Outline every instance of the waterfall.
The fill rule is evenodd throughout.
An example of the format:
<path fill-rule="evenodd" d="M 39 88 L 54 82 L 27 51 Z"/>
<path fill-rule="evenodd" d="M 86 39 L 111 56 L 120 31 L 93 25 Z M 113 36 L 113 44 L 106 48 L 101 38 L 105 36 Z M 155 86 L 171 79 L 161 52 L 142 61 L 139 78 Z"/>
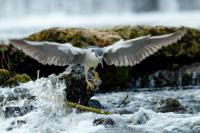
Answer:
<path fill-rule="evenodd" d="M 200 9 L 200 4 L 199 0 L 83 0 L 48 0 L 0 0 L 1 7 L 0 10 L 0 18 L 11 18 L 16 17 L 35 16 L 39 16 L 52 14 L 59 13 L 67 15 L 85 15 L 106 14 L 131 14 L 139 12 L 164 11 L 179 11 L 179 9 L 185 10 L 192 9 Z"/>
<path fill-rule="evenodd" d="M 0 0 L 1 7 L 0 10 L 0 18 L 11 18 L 15 17 L 36 16 L 50 15 L 51 14 L 59 13 L 67 15 L 85 15 L 108 14 L 117 14 L 115 15 L 124 14 L 133 14 L 139 12 L 152 12 L 150 11 L 158 12 L 163 11 L 165 12 L 170 11 L 172 12 L 182 10 L 199 10 L 200 8 L 200 1 L 198 0 L 83 0 L 29 0 Z"/>
<path fill-rule="evenodd" d="M 199 22 L 200 0 L 0 0 L 0 33 L 0 39 L 20 37 L 36 32 L 45 28 L 54 27 L 108 27 L 116 25 L 154 25 L 177 26 L 188 26 L 192 27 L 199 28 Z M 185 11 L 189 11 L 188 14 L 186 15 Z M 189 15 L 190 19 L 187 19 Z"/>
<path fill-rule="evenodd" d="M 177 0 L 160 0 L 159 3 L 159 7 L 160 11 L 167 12 L 167 11 L 174 12 L 178 11 L 179 9 L 179 5 Z"/>

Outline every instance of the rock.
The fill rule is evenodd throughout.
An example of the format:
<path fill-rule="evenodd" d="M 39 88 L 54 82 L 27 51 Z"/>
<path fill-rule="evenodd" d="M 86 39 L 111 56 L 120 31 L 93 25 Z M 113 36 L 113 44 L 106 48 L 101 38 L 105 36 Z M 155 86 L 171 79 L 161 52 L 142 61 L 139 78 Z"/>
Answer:
<path fill-rule="evenodd" d="M 117 33 L 110 30 L 104 31 L 106 30 L 97 29 L 93 29 L 75 28 L 49 28 L 51 29 L 44 30 L 35 34 L 26 37 L 27 40 L 38 41 L 48 41 L 52 42 L 65 43 L 67 42 L 73 44 L 74 46 L 81 47 L 86 47 L 89 45 L 103 46 L 112 44 L 114 42 L 121 39 L 121 36 L 117 34 Z"/>
<path fill-rule="evenodd" d="M 113 112 L 116 114 L 121 114 L 119 115 L 127 114 L 131 114 L 135 113 L 131 110 L 125 109 L 121 108 L 123 109 L 119 109 Z"/>
<path fill-rule="evenodd" d="M 0 95 L 0 105 L 4 100 L 4 96 L 2 95 Z"/>
<path fill-rule="evenodd" d="M 5 85 L 5 83 L 10 77 L 11 76 L 9 71 L 5 69 L 0 69 L 0 86 L 3 85 Z"/>
<path fill-rule="evenodd" d="M 25 103 L 28 102 L 32 101 L 33 99 L 34 101 L 35 96 L 34 96 L 30 94 L 30 90 L 25 88 L 13 88 L 11 91 L 7 92 L 7 95 L 0 95 L 0 102 L 3 106 L 6 102 L 14 101 L 18 101 L 20 98 L 20 100 L 22 99 L 26 99 Z M 29 103 L 27 103 L 28 106 Z"/>
<path fill-rule="evenodd" d="M 71 43 L 75 46 L 80 47 L 86 47 L 91 45 L 100 46 L 105 46 L 110 45 L 117 41 L 121 39 L 125 39 L 125 40 L 149 34 L 154 35 L 160 35 L 177 31 L 183 29 L 187 31 L 186 35 L 181 40 L 174 44 L 170 46 L 164 48 L 148 58 L 139 64 L 133 67 L 117 67 L 104 65 L 104 69 L 98 67 L 97 69 L 103 82 L 100 87 L 100 89 L 105 91 L 118 89 L 123 90 L 131 85 L 132 79 L 135 79 L 134 85 L 135 83 L 139 79 L 146 84 L 141 83 L 141 87 L 146 87 L 149 85 L 149 81 L 148 84 L 143 77 L 145 75 L 147 79 L 154 73 L 165 70 L 170 70 L 174 71 L 179 69 L 186 65 L 189 65 L 196 62 L 199 62 L 200 52 L 200 34 L 199 30 L 194 29 L 185 27 L 179 27 L 181 28 L 158 26 L 154 27 L 144 26 L 118 26 L 113 28 L 101 29 L 94 29 L 72 28 L 53 28 L 42 31 L 29 36 L 24 39 L 35 41 L 52 41 L 62 43 Z M 31 76 L 32 79 L 35 79 L 37 70 L 41 70 L 41 75 L 47 76 L 53 73 L 57 74 L 63 71 L 66 67 L 59 67 L 53 66 L 43 65 L 34 60 L 29 57 L 25 56 L 22 52 L 12 47 L 3 50 L 6 57 L 5 59 L 9 58 L 9 63 L 6 59 L 4 64 L 5 67 L 5 64 L 10 64 L 8 68 L 13 72 L 18 73 L 26 73 Z M 161 86 L 175 85 L 177 83 L 165 81 L 166 75 L 165 77 L 157 81 Z M 172 76 L 177 73 L 171 72 L 168 76 Z M 3 66 L 1 63 L 0 68 Z"/>
<path fill-rule="evenodd" d="M 88 106 L 99 109 L 104 109 L 104 105 L 103 107 L 99 101 L 94 99 L 90 99 L 88 102 Z"/>
<path fill-rule="evenodd" d="M 26 106 L 28 107 L 24 106 L 20 107 L 14 106 L 8 106 L 4 108 L 3 113 L 5 117 L 6 118 L 15 117 L 22 116 L 33 110 L 35 108 L 32 106 Z"/>
<path fill-rule="evenodd" d="M 98 118 L 100 119 L 95 119 L 93 122 L 94 127 L 95 126 L 100 125 L 104 125 L 106 127 L 112 127 L 116 125 L 115 121 L 110 118 Z"/>
<path fill-rule="evenodd" d="M 93 81 L 93 75 L 91 71 L 89 71 L 88 76 L 89 76 L 89 80 L 95 85 L 95 88 L 93 90 L 89 89 L 87 89 L 87 83 L 85 81 L 85 76 L 84 69 L 83 67 L 79 65 L 74 65 L 76 66 L 72 66 L 68 68 L 67 68 L 65 72 L 59 75 L 59 79 L 64 81 L 66 85 L 66 96 L 67 100 L 72 102 L 77 103 L 88 106 L 88 102 L 93 95 L 94 97 L 94 92 L 97 90 L 99 85 L 100 85 L 101 81 Z"/>
<path fill-rule="evenodd" d="M 200 85 L 200 63 L 195 63 L 193 64 L 187 65 L 177 69 L 169 70 L 160 70 L 155 72 L 155 73 L 148 75 L 146 75 L 142 76 L 135 80 L 135 85 L 136 83 L 138 84 L 134 87 L 146 87 L 151 88 L 160 87 L 164 87 L 168 86 L 173 87 L 181 86 L 196 85 Z"/>
<path fill-rule="evenodd" d="M 157 112 L 163 112 L 161 113 L 172 112 L 184 112 L 185 110 L 185 109 L 180 103 L 180 102 L 175 99 L 171 98 L 166 98 L 168 99 L 162 99 L 158 100 L 158 101 L 156 105 L 154 110 Z"/>
<path fill-rule="evenodd" d="M 24 83 L 29 81 L 32 80 L 27 74 L 17 74 L 13 77 L 12 77 L 6 81 L 6 85 L 11 86 L 16 86 L 20 84 L 18 83 Z"/>
<path fill-rule="evenodd" d="M 32 79 L 26 74 L 17 74 L 13 76 L 12 76 L 8 70 L 4 69 L 0 69 L 0 86 L 6 87 L 7 86 L 16 86 L 20 84 L 18 83 L 24 83 L 29 81 Z"/>

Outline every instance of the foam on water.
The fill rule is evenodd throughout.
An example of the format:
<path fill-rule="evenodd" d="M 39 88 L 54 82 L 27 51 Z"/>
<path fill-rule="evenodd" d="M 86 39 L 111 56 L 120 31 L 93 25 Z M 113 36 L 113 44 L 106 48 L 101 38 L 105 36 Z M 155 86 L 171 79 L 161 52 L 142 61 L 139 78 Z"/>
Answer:
<path fill-rule="evenodd" d="M 2 133 L 38 133 L 75 133 L 79 132 L 83 133 L 112 132 L 118 132 L 122 131 L 131 132 L 135 131 L 140 132 L 150 132 L 154 133 L 159 132 L 199 132 L 200 130 L 200 113 L 199 115 L 200 108 L 199 104 L 200 100 L 200 91 L 199 86 L 193 87 L 193 89 L 187 90 L 171 90 L 150 92 L 146 91 L 136 92 L 121 92 L 115 93 L 99 94 L 92 98 L 98 99 L 110 111 L 115 113 L 112 115 L 107 116 L 91 113 L 90 112 L 76 113 L 70 108 L 64 105 L 65 92 L 64 94 L 65 85 L 61 82 L 58 81 L 55 75 L 52 75 L 48 78 L 42 78 L 35 81 L 31 81 L 14 88 L 0 88 L 0 95 L 7 97 L 13 95 L 17 96 L 17 93 L 16 88 L 21 88 L 21 90 L 25 90 L 35 96 L 37 97 L 35 99 L 28 103 L 32 105 L 37 108 L 23 116 L 7 118 L 0 116 L 0 127 Z M 152 103 L 158 98 L 169 98 L 167 97 L 178 99 L 183 106 L 187 107 L 187 111 L 183 114 L 179 113 L 156 113 L 153 109 Z M 100 118 L 102 117 L 110 117 L 117 123 L 115 127 L 106 128 L 103 126 L 93 126 L 93 120 L 96 118 Z M 3 104 L 0 109 L 2 110 L 4 107 L 13 105 L 18 106 L 24 105 L 24 104 L 27 99 L 19 99 L 14 101 L 8 101 Z M 126 103 L 119 108 L 117 107 L 128 93 L 128 98 Z M 116 112 L 126 110 L 132 111 L 132 113 L 125 114 L 121 115 Z M 26 122 L 23 124 L 11 124 L 15 122 L 20 120 Z"/>

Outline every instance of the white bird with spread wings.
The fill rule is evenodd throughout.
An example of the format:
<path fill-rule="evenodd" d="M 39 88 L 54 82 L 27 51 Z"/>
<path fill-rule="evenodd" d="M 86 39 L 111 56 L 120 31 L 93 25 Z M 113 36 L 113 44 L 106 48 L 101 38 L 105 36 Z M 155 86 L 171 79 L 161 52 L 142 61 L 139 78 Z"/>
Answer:
<path fill-rule="evenodd" d="M 149 56 L 153 54 L 163 47 L 170 45 L 176 42 L 181 39 L 184 35 L 186 31 L 178 31 L 173 33 L 157 36 L 153 36 L 149 35 L 140 37 L 134 39 L 123 41 L 125 40 L 120 40 L 112 45 L 100 48 L 101 47 L 91 48 L 87 48 L 85 49 L 72 46 L 70 43 L 62 44 L 51 42 L 42 42 L 28 41 L 21 39 L 10 39 L 9 41 L 12 45 L 21 50 L 26 54 L 37 60 L 39 62 L 43 64 L 56 65 L 61 66 L 77 64 L 81 64 L 84 68 L 85 72 L 85 79 L 87 83 L 87 88 L 93 89 L 94 87 L 93 83 L 88 80 L 88 70 L 92 67 L 94 74 L 94 78 L 95 80 L 99 79 L 98 73 L 95 70 L 100 62 L 103 67 L 103 59 L 107 65 L 124 66 L 133 66 L 139 63 L 143 60 Z"/>

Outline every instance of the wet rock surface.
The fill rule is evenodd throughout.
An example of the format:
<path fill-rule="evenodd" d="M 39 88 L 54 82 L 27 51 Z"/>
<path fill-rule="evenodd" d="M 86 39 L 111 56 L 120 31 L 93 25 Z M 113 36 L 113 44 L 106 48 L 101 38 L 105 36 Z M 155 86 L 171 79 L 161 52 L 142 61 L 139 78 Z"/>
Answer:
<path fill-rule="evenodd" d="M 91 98 L 88 102 L 88 106 L 99 109 L 103 109 L 106 108 L 102 105 L 101 104 L 98 100 L 92 99 Z"/>
<path fill-rule="evenodd" d="M 155 26 L 157 27 L 141 26 L 116 26 L 116 27 L 104 29 L 95 29 L 73 28 L 53 28 L 42 31 L 29 36 L 24 39 L 35 41 L 47 41 L 63 43 L 71 43 L 75 46 L 83 48 L 93 45 L 94 46 L 99 46 L 101 47 L 110 45 L 117 41 L 121 39 L 130 39 L 150 34 L 153 35 L 160 35 L 174 32 L 178 30 L 183 30 L 183 29 L 187 31 L 186 35 L 181 40 L 174 44 L 170 46 L 158 51 L 156 54 L 149 57 L 139 64 L 133 67 L 124 67 L 120 68 L 112 66 L 108 66 L 104 64 L 104 69 L 98 67 L 97 70 L 99 72 L 102 82 L 100 89 L 105 91 L 112 90 L 125 90 L 125 88 L 129 87 L 133 84 L 137 87 L 153 87 L 176 86 L 181 84 L 173 80 L 179 78 L 179 70 L 192 64 L 199 61 L 200 53 L 200 34 L 199 30 L 185 27 L 178 27 L 180 28 L 173 27 Z M 47 76 L 53 73 L 57 74 L 64 71 L 66 66 L 61 67 L 44 65 L 41 64 L 27 56 L 24 55 L 21 51 L 17 50 L 11 46 L 8 47 L 2 46 L 0 52 L 2 56 L 1 61 L 0 68 L 5 68 L 9 70 L 13 73 L 27 73 L 33 79 L 35 79 L 37 74 L 37 70 L 40 70 L 40 76 Z M 182 85 L 186 85 L 191 84 L 191 74 L 183 74 Z M 197 75 L 195 83 L 200 81 Z"/>
<path fill-rule="evenodd" d="M 30 112 L 36 108 L 36 107 L 33 106 L 32 103 L 35 99 L 35 96 L 31 95 L 29 90 L 25 88 L 16 87 L 16 88 L 9 89 L 9 88 L 4 88 L 5 93 L 0 96 L 0 113 L 4 118 L 17 117 L 22 116 Z M 17 103 L 21 100 L 23 100 L 22 104 L 18 105 Z M 5 90 L 7 89 L 7 91 Z M 8 106 L 5 106 L 6 105 Z"/>
<path fill-rule="evenodd" d="M 92 96 L 94 96 L 95 91 L 99 88 L 98 87 L 101 83 L 101 81 L 100 80 L 96 81 L 93 81 L 93 73 L 90 71 L 89 70 L 88 77 L 89 75 L 89 80 L 94 84 L 95 88 L 93 89 L 87 89 L 87 83 L 85 81 L 85 77 L 84 68 L 82 66 L 78 65 L 73 65 L 75 66 L 70 66 L 70 67 L 66 69 L 66 71 L 58 76 L 60 80 L 63 80 L 65 82 L 66 86 L 66 91 L 65 89 L 66 95 L 66 99 L 72 102 L 78 103 L 84 105 L 88 105 L 88 102 Z"/>
<path fill-rule="evenodd" d="M 9 107 L 5 107 L 3 110 L 3 114 L 5 118 L 14 117 L 22 116 L 28 113 L 34 109 L 34 107 L 32 106 L 24 106 L 20 107 L 14 106 L 7 106 Z"/>
<path fill-rule="evenodd" d="M 154 110 L 157 112 L 163 112 L 161 113 L 172 112 L 180 112 L 178 113 L 186 111 L 185 110 L 185 109 L 178 100 L 172 98 L 168 98 L 166 99 L 162 99 L 158 100 Z"/>
<path fill-rule="evenodd" d="M 154 88 L 157 87 L 164 87 L 168 86 L 172 87 L 183 86 L 196 85 L 200 85 L 200 63 L 195 63 L 193 64 L 177 68 L 166 70 L 160 70 L 152 74 L 142 76 L 134 81 L 135 87 L 141 88 L 142 87 Z"/>
<path fill-rule="evenodd" d="M 32 95 L 31 95 L 29 90 L 25 88 L 21 88 L 18 87 L 14 88 L 10 91 L 8 91 L 6 95 L 1 95 L 0 98 L 0 102 L 1 104 L 5 104 L 6 102 L 15 101 L 23 99 L 27 99 L 28 100 L 27 102 L 30 100 L 32 100 L 36 97 Z"/>
<path fill-rule="evenodd" d="M 95 119 L 93 122 L 94 127 L 95 126 L 100 125 L 102 125 L 106 127 L 112 127 L 116 125 L 116 122 L 110 118 L 97 118 L 99 119 Z"/>

